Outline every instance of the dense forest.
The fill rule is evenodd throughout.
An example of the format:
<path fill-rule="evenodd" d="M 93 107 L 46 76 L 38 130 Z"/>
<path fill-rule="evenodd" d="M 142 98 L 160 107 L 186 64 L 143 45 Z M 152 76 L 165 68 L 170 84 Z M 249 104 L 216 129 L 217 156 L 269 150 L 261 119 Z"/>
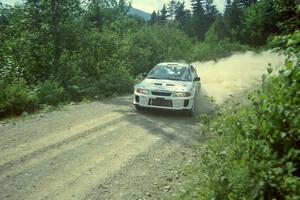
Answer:
<path fill-rule="evenodd" d="M 44 105 L 56 105 L 62 102 L 75 101 L 94 98 L 98 99 L 116 94 L 121 94 L 131 91 L 134 79 L 137 75 L 148 70 L 158 62 L 184 60 L 184 61 L 207 60 L 228 56 L 233 52 L 266 46 L 274 36 L 283 33 L 292 32 L 297 29 L 296 0 L 232 0 L 227 0 L 225 10 L 221 12 L 217 10 L 212 0 L 192 0 L 192 9 L 187 9 L 184 2 L 172 0 L 160 10 L 152 13 L 151 20 L 146 21 L 137 16 L 128 15 L 131 4 L 124 0 L 92 0 L 88 1 L 72 0 L 27 0 L 20 4 L 11 7 L 0 2 L 0 115 L 17 114 L 34 111 Z"/>
<path fill-rule="evenodd" d="M 299 0 L 227 0 L 224 11 L 217 10 L 212 0 L 192 0 L 192 9 L 187 9 L 183 1 L 172 0 L 158 11 L 153 12 L 149 21 L 127 14 L 131 6 L 126 0 L 90 0 L 83 3 L 79 0 L 27 0 L 13 7 L 0 3 L 0 117 L 31 112 L 41 108 L 45 105 L 57 105 L 64 102 L 79 101 L 86 99 L 98 99 L 131 91 L 137 75 L 149 70 L 158 62 L 184 60 L 188 62 L 210 60 L 228 56 L 235 52 L 271 48 L 286 55 L 286 65 L 275 75 L 271 66 L 263 76 L 261 87 L 249 94 L 247 106 L 231 100 L 230 104 L 221 108 L 216 108 L 216 112 L 206 116 L 200 115 L 202 123 L 206 123 L 201 132 L 208 137 L 208 144 L 200 147 L 199 162 L 190 168 L 189 182 L 184 189 L 177 194 L 177 199 L 289 199 L 293 200 L 300 199 L 300 82 L 300 30 L 300 9 Z"/>

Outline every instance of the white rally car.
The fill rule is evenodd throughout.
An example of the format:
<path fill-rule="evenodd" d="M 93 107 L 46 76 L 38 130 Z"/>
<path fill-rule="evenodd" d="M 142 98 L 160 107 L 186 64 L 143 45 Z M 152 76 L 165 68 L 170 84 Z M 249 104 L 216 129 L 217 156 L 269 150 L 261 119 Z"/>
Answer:
<path fill-rule="evenodd" d="M 175 110 L 187 110 L 190 114 L 194 114 L 196 110 L 196 101 L 197 95 L 200 90 L 201 86 L 200 82 L 200 78 L 197 74 L 195 69 L 192 65 L 188 64 L 176 63 L 160 63 L 155 66 L 148 74 L 149 75 L 143 74 L 147 77 L 145 79 L 134 87 L 134 104 L 137 110 L 145 107 Z"/>

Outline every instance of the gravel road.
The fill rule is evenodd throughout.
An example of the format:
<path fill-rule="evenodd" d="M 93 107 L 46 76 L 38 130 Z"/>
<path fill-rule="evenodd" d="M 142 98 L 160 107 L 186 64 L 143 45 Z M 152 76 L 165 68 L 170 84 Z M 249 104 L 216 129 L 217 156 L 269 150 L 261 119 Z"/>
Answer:
<path fill-rule="evenodd" d="M 132 105 L 132 96 L 115 98 L 105 101 L 66 106 L 61 110 L 48 113 L 31 115 L 23 118 L 0 122 L 0 200 L 37 199 L 70 200 L 74 199 L 103 200 L 109 199 L 114 200 L 162 199 L 166 195 L 171 195 L 180 188 L 186 177 L 181 170 L 182 166 L 192 164 L 198 155 L 194 153 L 194 145 L 206 143 L 199 130 L 197 120 L 180 113 L 156 111 L 146 111 L 136 112 Z M 199 62 L 193 63 L 203 79 L 202 93 L 214 97 L 219 105 L 230 95 L 245 90 L 253 85 L 266 70 L 269 62 L 272 66 L 280 66 L 284 61 L 284 57 L 266 51 L 259 54 L 248 52 L 222 59 L 217 62 Z M 202 114 L 212 111 L 206 98 L 200 96 L 198 109 Z"/>
<path fill-rule="evenodd" d="M 171 195 L 174 191 L 179 189 L 185 178 L 184 173 L 180 171 L 180 166 L 191 164 L 197 155 L 194 152 L 194 145 L 204 141 L 199 132 L 196 119 L 186 116 L 181 113 L 157 111 L 136 111 L 131 103 L 132 97 L 119 97 L 104 101 L 66 106 L 60 110 L 47 113 L 31 115 L 17 120 L 0 121 L 0 199 L 18 200 L 52 199 L 62 200 L 69 199 L 162 199 L 165 194 Z"/>

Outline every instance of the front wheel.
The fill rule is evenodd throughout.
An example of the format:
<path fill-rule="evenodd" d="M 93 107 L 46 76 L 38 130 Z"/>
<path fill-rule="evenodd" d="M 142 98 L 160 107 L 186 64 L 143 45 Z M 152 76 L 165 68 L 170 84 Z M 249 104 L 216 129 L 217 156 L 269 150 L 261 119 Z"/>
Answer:
<path fill-rule="evenodd" d="M 187 114 L 192 117 L 193 116 L 196 114 L 196 109 L 194 104 L 193 107 L 191 109 L 187 110 Z"/>
<path fill-rule="evenodd" d="M 190 116 L 194 116 L 196 114 L 197 110 L 197 103 L 196 99 L 197 99 L 195 96 L 192 108 L 187 111 L 188 115 Z"/>
<path fill-rule="evenodd" d="M 136 104 L 134 105 L 135 107 L 135 109 L 139 111 L 140 110 L 142 110 L 142 107 Z"/>

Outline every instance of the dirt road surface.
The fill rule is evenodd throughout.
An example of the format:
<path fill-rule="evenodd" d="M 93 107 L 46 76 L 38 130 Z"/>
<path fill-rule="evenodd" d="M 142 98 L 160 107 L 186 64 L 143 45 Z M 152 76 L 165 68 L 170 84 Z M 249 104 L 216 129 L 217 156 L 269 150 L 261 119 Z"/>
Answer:
<path fill-rule="evenodd" d="M 136 112 L 131 103 L 132 97 L 119 97 L 114 99 L 97 102 L 66 106 L 62 110 L 29 116 L 24 119 L 14 120 L 8 122 L 2 121 L 0 125 L 0 200 L 16 200 L 55 199 L 59 200 L 80 199 L 161 199 L 166 193 L 171 194 L 179 188 L 185 177 L 184 173 L 178 170 L 179 166 L 191 164 L 196 156 L 193 151 L 195 143 L 203 142 L 197 126 L 197 120 L 179 113 L 156 111 L 144 111 Z"/>
<path fill-rule="evenodd" d="M 98 102 L 67 106 L 61 110 L 48 113 L 31 115 L 19 120 L 0 121 L 0 200 L 19 200 L 51 199 L 55 200 L 92 199 L 132 200 L 137 199 L 161 199 L 166 195 L 172 195 L 176 190 L 180 190 L 185 177 L 180 170 L 182 166 L 192 164 L 194 159 L 198 156 L 194 152 L 194 144 L 202 145 L 206 142 L 199 132 L 197 120 L 181 113 L 152 111 L 136 112 L 132 105 L 132 97 L 119 97 L 109 100 Z M 217 103 L 221 104 L 230 95 L 245 90 L 253 85 L 256 80 L 260 80 L 261 75 L 265 73 L 269 62 L 274 67 L 280 67 L 285 58 L 267 51 L 259 54 L 252 52 L 240 53 L 218 61 L 202 62 L 193 63 L 202 78 L 202 93 L 214 97 Z M 200 113 L 208 113 L 212 110 L 207 99 L 200 97 L 199 102 Z"/>

